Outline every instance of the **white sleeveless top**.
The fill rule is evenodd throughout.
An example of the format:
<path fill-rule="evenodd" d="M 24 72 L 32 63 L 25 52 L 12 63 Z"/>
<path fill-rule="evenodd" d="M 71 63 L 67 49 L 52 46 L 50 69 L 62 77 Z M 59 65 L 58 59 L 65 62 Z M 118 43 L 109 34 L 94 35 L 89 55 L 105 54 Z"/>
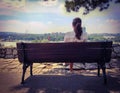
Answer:
<path fill-rule="evenodd" d="M 64 42 L 86 42 L 88 38 L 87 33 L 88 32 L 82 31 L 82 36 L 81 34 L 80 40 L 76 38 L 75 33 L 74 31 L 70 32 L 67 32 L 64 37 Z"/>

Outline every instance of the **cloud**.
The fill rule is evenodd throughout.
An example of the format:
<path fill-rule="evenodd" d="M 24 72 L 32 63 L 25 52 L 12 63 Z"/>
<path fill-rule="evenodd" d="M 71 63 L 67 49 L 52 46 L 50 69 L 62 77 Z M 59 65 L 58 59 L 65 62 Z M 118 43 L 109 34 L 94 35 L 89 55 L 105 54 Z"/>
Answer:
<path fill-rule="evenodd" d="M 120 27 L 120 19 L 118 20 L 112 19 L 108 19 L 107 18 L 106 23 L 110 24 L 119 25 Z"/>
<path fill-rule="evenodd" d="M 26 0 L 11 0 L 13 1 L 9 0 L 1 0 L 0 3 L 0 8 L 11 10 L 19 11 L 23 11 L 25 8 L 26 4 Z"/>
<path fill-rule="evenodd" d="M 12 7 L 5 3 L 0 1 L 0 15 L 13 15 L 14 13 L 13 9 L 12 8 Z"/>
<path fill-rule="evenodd" d="M 48 21 L 48 22 L 46 23 L 50 25 L 54 23 L 52 21 Z"/>
<path fill-rule="evenodd" d="M 106 20 L 106 25 L 108 26 L 108 30 L 110 30 L 112 32 L 116 33 L 120 33 L 120 19 L 118 20 L 113 19 L 110 19 Z"/>
<path fill-rule="evenodd" d="M 58 10 L 59 4 L 58 0 L 50 0 L 46 1 L 40 0 L 27 0 L 29 1 L 25 1 L 27 2 L 24 8 L 25 12 L 30 13 L 59 13 L 60 10 Z"/>
<path fill-rule="evenodd" d="M 0 21 L 0 31 L 13 32 L 25 32 L 26 24 L 20 21 L 14 20 L 10 20 L 6 21 Z"/>
<path fill-rule="evenodd" d="M 95 23 L 87 25 L 87 32 L 90 33 L 120 33 L 120 20 L 110 19 L 106 19 L 104 23 L 104 20 L 103 23 L 99 22 L 98 21 L 96 25 Z"/>
<path fill-rule="evenodd" d="M 53 22 L 52 21 L 48 21 L 48 23 L 36 22 L 32 21 L 34 22 L 29 22 L 28 24 L 28 28 L 27 26 L 29 33 L 35 33 L 33 34 L 37 33 L 35 34 L 42 33 L 46 33 L 59 32 L 67 32 L 72 30 L 70 26 L 67 25 L 61 26 L 58 24 L 53 24 Z"/>
<path fill-rule="evenodd" d="M 0 9 L 0 15 L 13 15 L 13 12 L 11 11 L 5 11 L 5 9 Z"/>
<path fill-rule="evenodd" d="M 47 1 L 39 1 L 38 3 L 42 6 L 51 7 L 52 6 L 56 6 L 58 4 L 58 0 L 49 0 Z"/>
<path fill-rule="evenodd" d="M 48 23 L 39 22 L 35 21 L 25 22 L 17 20 L 8 20 L 6 21 L 0 21 L 0 31 L 4 32 L 2 31 L 7 32 L 13 32 L 28 33 L 38 34 L 43 33 L 49 33 L 54 32 L 54 30 L 56 31 L 55 32 L 59 31 L 57 30 L 54 29 L 58 28 L 58 26 L 55 27 L 51 22 L 52 21 L 48 21 Z"/>
<path fill-rule="evenodd" d="M 35 34 L 40 33 L 44 33 L 45 30 L 46 32 L 46 28 L 47 28 L 45 24 L 41 22 L 36 22 L 35 21 L 27 23 L 27 28 L 26 28 L 29 32 L 30 33 L 37 33 Z"/>

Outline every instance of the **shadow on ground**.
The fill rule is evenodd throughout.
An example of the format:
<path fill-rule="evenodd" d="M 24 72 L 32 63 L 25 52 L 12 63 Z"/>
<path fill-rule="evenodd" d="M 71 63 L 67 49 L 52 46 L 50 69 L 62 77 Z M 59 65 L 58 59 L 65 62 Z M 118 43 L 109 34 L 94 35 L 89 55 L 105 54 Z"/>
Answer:
<path fill-rule="evenodd" d="M 17 90 L 21 90 L 25 88 L 29 88 L 28 89 L 26 93 L 120 93 L 120 79 L 117 77 L 113 77 L 109 76 L 107 77 L 108 79 L 108 84 L 106 85 L 103 84 L 103 77 L 92 76 L 76 75 L 62 75 L 64 76 L 58 75 L 35 75 L 31 77 L 30 77 L 25 80 L 25 84 L 23 85 L 19 85 L 15 86 L 10 90 L 12 91 Z"/>

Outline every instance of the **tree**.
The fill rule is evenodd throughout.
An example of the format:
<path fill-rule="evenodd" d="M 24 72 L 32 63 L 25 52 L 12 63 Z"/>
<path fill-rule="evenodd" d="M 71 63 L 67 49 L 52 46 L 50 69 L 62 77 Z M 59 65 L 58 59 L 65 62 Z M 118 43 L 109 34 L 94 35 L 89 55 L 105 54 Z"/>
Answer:
<path fill-rule="evenodd" d="M 120 3 L 120 0 L 66 0 L 65 3 L 66 11 L 68 12 L 75 11 L 73 12 L 78 12 L 81 7 L 83 7 L 85 9 L 83 13 L 83 15 L 85 15 L 89 13 L 91 11 L 96 10 L 94 9 L 99 8 L 99 11 L 102 11 L 109 8 L 110 4 L 110 2 L 114 1 L 112 2 L 116 3 Z"/>

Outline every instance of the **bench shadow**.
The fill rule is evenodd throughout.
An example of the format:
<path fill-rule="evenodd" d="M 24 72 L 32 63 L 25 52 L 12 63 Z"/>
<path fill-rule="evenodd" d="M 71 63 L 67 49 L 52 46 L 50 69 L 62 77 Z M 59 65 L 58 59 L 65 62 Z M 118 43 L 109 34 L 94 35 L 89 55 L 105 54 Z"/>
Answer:
<path fill-rule="evenodd" d="M 26 93 L 110 93 L 110 91 L 118 91 L 115 93 L 119 93 L 120 91 L 120 79 L 116 77 L 112 77 L 110 76 L 106 77 L 108 78 L 108 84 L 106 85 L 103 84 L 103 79 L 102 77 L 92 76 L 76 75 L 62 75 L 64 76 L 60 75 L 35 75 L 31 77 L 29 77 L 25 80 L 25 84 L 23 85 L 19 85 L 12 87 L 11 91 L 17 90 L 21 90 L 25 88 L 29 88 L 28 89 Z"/>

